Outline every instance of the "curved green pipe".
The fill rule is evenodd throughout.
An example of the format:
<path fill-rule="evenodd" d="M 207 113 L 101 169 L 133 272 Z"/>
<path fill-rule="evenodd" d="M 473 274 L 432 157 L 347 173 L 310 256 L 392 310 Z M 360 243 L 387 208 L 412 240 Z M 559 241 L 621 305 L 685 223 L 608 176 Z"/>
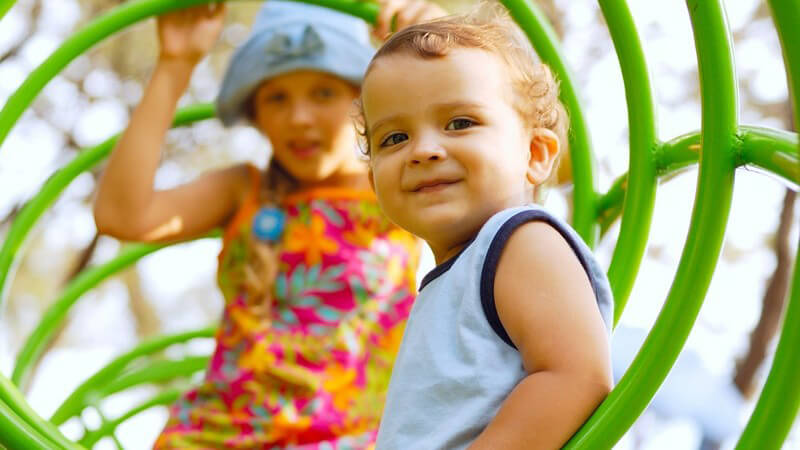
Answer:
<path fill-rule="evenodd" d="M 17 1 L 15 0 L 2 0 L 2 3 L 0 3 L 0 20 L 2 20 L 5 15 L 15 3 Z"/>
<path fill-rule="evenodd" d="M 92 401 L 103 388 L 111 383 L 124 372 L 131 362 L 139 358 L 156 353 L 172 345 L 182 343 L 192 339 L 213 337 L 216 327 L 208 327 L 202 329 L 159 337 L 141 343 L 128 352 L 119 356 L 86 380 L 71 393 L 57 409 L 49 420 L 56 425 L 60 425 L 72 417 L 80 413 L 86 406 L 90 405 Z"/>
<path fill-rule="evenodd" d="M 793 104 L 795 127 L 800 131 L 800 42 L 797 38 L 798 28 L 800 24 L 800 4 L 795 0 L 768 0 L 768 4 L 771 10 L 771 14 L 780 40 L 786 69 L 790 95 Z"/>
<path fill-rule="evenodd" d="M 797 349 L 800 344 L 800 286 L 800 251 L 795 262 L 793 282 L 779 341 L 768 377 L 755 408 L 736 447 L 737 450 L 762 449 L 780 449 L 790 431 L 800 406 L 800 385 L 797 381 L 797 375 L 800 364 Z"/>
<path fill-rule="evenodd" d="M 32 427 L 30 423 L 17 416 L 10 406 L 0 400 L 0 447 L 11 449 L 47 449 L 54 448 L 54 443 L 45 437 L 40 435 L 37 430 Z M 56 446 L 55 448 L 65 448 Z"/>
<path fill-rule="evenodd" d="M 87 448 L 91 448 L 101 439 L 113 433 L 120 424 L 134 416 L 146 410 L 156 406 L 167 405 L 174 403 L 180 396 L 180 391 L 175 389 L 162 392 L 154 396 L 147 401 L 133 408 L 118 418 L 111 421 L 104 422 L 99 428 L 88 433 L 81 438 L 79 443 Z"/>
<path fill-rule="evenodd" d="M 209 356 L 187 356 L 182 359 L 176 360 L 158 360 L 152 361 L 142 367 L 137 368 L 121 375 L 108 384 L 101 387 L 96 391 L 100 397 L 107 397 L 128 388 L 145 384 L 151 384 L 169 381 L 176 378 L 187 377 L 206 368 L 210 358 Z"/>
<path fill-rule="evenodd" d="M 599 3 L 616 49 L 625 87 L 628 113 L 630 168 L 627 177 L 627 188 L 622 209 L 621 229 L 608 271 L 608 277 L 615 301 L 614 318 L 615 327 L 624 310 L 646 249 L 654 209 L 657 181 L 655 151 L 657 147 L 655 101 L 644 53 L 630 10 L 624 0 L 600 0 Z"/>
<path fill-rule="evenodd" d="M 798 137 L 797 133 L 753 126 L 741 126 L 738 135 L 735 163 L 737 167 L 752 167 L 762 170 L 772 176 L 777 176 L 779 180 L 796 189 L 800 181 L 800 156 L 797 151 Z M 662 179 L 667 178 L 684 169 L 697 163 L 699 155 L 701 136 L 699 132 L 691 132 L 661 144 L 658 154 L 657 173 Z M 616 179 L 611 188 L 598 199 L 598 220 L 603 234 L 619 218 L 626 189 L 627 173 Z"/>
<path fill-rule="evenodd" d="M 739 148 L 740 166 L 752 166 L 768 173 L 779 177 L 791 187 L 796 190 L 800 187 L 800 152 L 798 152 L 798 135 L 794 133 L 766 128 L 756 127 L 742 127 L 738 137 L 741 141 Z"/>
<path fill-rule="evenodd" d="M 658 175 L 661 176 L 676 172 L 698 161 L 701 153 L 702 131 L 696 131 L 687 133 L 662 143 L 657 154 L 657 167 Z M 740 140 L 735 143 L 740 143 Z"/>
<path fill-rule="evenodd" d="M 548 64 L 559 77 L 561 98 L 567 109 L 570 117 L 570 156 L 572 161 L 574 210 L 572 225 L 590 247 L 593 247 L 597 237 L 597 228 L 594 221 L 594 204 L 596 197 L 595 187 L 594 164 L 588 129 L 580 105 L 576 89 L 557 43 L 557 38 L 543 13 L 531 2 L 524 0 L 500 0 L 528 37 L 542 61 Z"/>
<path fill-rule="evenodd" d="M 777 450 L 782 448 L 783 443 L 788 435 L 800 407 L 800 384 L 797 379 L 800 368 L 800 357 L 797 350 L 800 345 L 800 251 L 796 259 L 792 285 L 780 337 L 767 380 L 752 414 L 736 447 L 737 450 Z"/>
<path fill-rule="evenodd" d="M 132 264 L 144 256 L 166 246 L 138 244 L 130 246 L 120 255 L 108 263 L 83 272 L 70 283 L 59 298 L 48 309 L 42 319 L 26 341 L 18 355 L 11 379 L 17 385 L 24 383 L 33 365 L 42 353 L 55 332 L 63 321 L 72 305 L 86 292 L 97 285 L 106 278 Z M 82 152 L 66 166 L 50 177 L 37 195 L 25 206 L 12 226 L 0 252 L 0 283 L 5 280 L 17 251 L 36 221 L 71 181 L 84 171 L 99 163 L 112 149 L 117 137 L 113 137 L 97 146 Z M 175 115 L 174 126 L 181 126 L 214 116 L 213 105 L 203 104 L 182 109 Z"/>
<path fill-rule="evenodd" d="M 40 417 L 29 405 L 25 400 L 23 395 L 15 388 L 9 379 L 0 374 L 0 404 L 9 410 L 0 414 L 8 416 L 0 421 L 0 435 L 0 443 L 4 443 L 6 435 L 13 436 L 13 431 L 6 428 L 9 423 L 25 422 L 28 431 L 33 430 L 32 437 L 43 440 L 49 443 L 46 447 L 9 447 L 13 448 L 52 448 L 75 449 L 79 447 L 64 437 L 56 426 Z"/>
<path fill-rule="evenodd" d="M 588 449 L 611 448 L 627 430 L 646 407 L 672 367 L 695 321 L 709 284 L 720 252 L 732 197 L 734 166 L 733 148 L 737 126 L 737 96 L 730 37 L 721 0 L 688 0 L 687 5 L 692 21 L 698 57 L 702 101 L 704 150 L 701 154 L 698 186 L 689 233 L 673 284 L 656 322 L 633 362 L 615 388 L 566 447 L 572 449 Z"/>
<path fill-rule="evenodd" d="M 46 210 L 75 178 L 85 171 L 95 166 L 109 154 L 119 136 L 115 136 L 96 146 L 83 150 L 69 163 L 62 168 L 58 170 L 47 179 L 38 193 L 25 204 L 12 224 L 0 249 L 0 306 L 2 306 L 5 295 L 9 288 L 6 284 L 17 253 L 34 225 Z M 184 108 L 176 113 L 173 126 L 183 126 L 198 121 L 214 117 L 214 107 L 210 104 L 199 104 Z"/>
<path fill-rule="evenodd" d="M 800 250 L 798 250 L 792 286 L 781 334 L 771 368 L 764 387 L 753 412 L 737 445 L 737 450 L 762 449 L 780 449 L 800 408 L 800 385 L 797 381 L 797 374 L 800 369 L 800 354 L 797 350 L 800 345 Z M 797 31 L 800 27 L 800 4 L 795 0 L 768 0 L 772 15 L 782 46 L 790 93 L 794 109 L 794 117 L 796 129 L 800 130 L 800 42 L 797 38 Z M 795 170 L 795 180 L 800 179 L 800 170 Z"/>
<path fill-rule="evenodd" d="M 110 275 L 130 266 L 142 257 L 164 247 L 163 245 L 135 244 L 126 248 L 116 258 L 105 264 L 81 272 L 64 290 L 61 297 L 50 306 L 18 354 L 11 378 L 15 385 L 20 386 L 27 385 L 31 370 L 35 362 L 45 349 L 74 303 L 85 293 Z"/>

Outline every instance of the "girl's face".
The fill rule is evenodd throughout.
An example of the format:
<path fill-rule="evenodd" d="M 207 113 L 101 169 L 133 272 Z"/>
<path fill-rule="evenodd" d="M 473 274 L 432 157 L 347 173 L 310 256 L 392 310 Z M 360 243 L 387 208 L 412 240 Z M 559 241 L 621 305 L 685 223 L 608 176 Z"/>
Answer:
<path fill-rule="evenodd" d="M 370 165 L 374 187 L 383 210 L 394 222 L 426 240 L 431 247 L 438 262 L 448 258 L 458 251 L 495 212 L 530 201 L 531 183 L 538 184 L 548 175 L 557 149 L 557 141 L 546 141 L 541 130 L 530 130 L 512 105 L 513 91 L 505 64 L 493 54 L 478 49 L 455 49 L 445 57 L 427 59 L 405 54 L 384 56 L 374 63 L 363 84 L 363 108 L 371 154 Z"/>
<path fill-rule="evenodd" d="M 253 98 L 254 125 L 272 142 L 273 157 L 293 176 L 302 184 L 313 185 L 366 171 L 364 165 L 358 157 L 356 147 L 356 135 L 352 122 L 353 104 L 359 93 L 358 88 L 335 76 L 315 71 L 298 71 L 285 74 L 265 81 L 256 91 Z"/>

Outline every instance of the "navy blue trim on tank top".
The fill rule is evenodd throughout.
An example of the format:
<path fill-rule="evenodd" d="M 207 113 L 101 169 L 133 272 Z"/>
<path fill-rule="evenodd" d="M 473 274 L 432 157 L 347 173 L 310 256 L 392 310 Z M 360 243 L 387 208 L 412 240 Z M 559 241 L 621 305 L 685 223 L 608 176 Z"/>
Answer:
<path fill-rule="evenodd" d="M 451 267 L 461 255 L 474 241 L 472 238 L 456 255 L 450 258 L 444 262 L 440 264 L 435 267 L 425 275 L 419 287 L 418 291 L 422 291 L 425 286 L 443 274 L 451 268 Z"/>
<path fill-rule="evenodd" d="M 577 257 L 588 277 L 594 293 L 597 297 L 597 289 L 596 282 L 591 274 L 586 256 L 581 250 L 574 238 L 557 220 L 544 211 L 536 210 L 526 210 L 515 214 L 502 225 L 494 237 L 487 251 L 481 275 L 480 292 L 482 307 L 488 322 L 499 338 L 513 348 L 517 349 L 505 329 L 498 315 L 494 295 L 494 282 L 501 254 L 508 240 L 516 229 L 523 224 L 534 221 L 545 222 L 558 231 L 567 242 Z"/>

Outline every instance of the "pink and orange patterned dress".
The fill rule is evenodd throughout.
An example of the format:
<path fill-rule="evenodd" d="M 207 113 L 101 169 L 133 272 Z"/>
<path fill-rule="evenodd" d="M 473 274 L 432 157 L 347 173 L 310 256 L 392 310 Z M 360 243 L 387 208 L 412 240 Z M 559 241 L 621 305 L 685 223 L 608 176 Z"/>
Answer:
<path fill-rule="evenodd" d="M 159 449 L 191 448 L 304 449 L 308 450 L 373 448 L 393 363 L 416 291 L 415 274 L 418 258 L 418 243 L 413 237 L 390 223 L 381 213 L 372 192 L 343 189 L 318 189 L 291 195 L 283 202 L 285 226 L 276 246 L 278 263 L 276 282 L 265 296 L 253 287 L 252 259 L 261 246 L 256 231 L 265 209 L 258 201 L 258 181 L 254 181 L 253 191 L 228 226 L 219 260 L 218 282 L 225 298 L 223 319 L 216 336 L 217 346 L 201 385 L 185 394 L 171 409 L 168 423 L 153 447 Z"/>

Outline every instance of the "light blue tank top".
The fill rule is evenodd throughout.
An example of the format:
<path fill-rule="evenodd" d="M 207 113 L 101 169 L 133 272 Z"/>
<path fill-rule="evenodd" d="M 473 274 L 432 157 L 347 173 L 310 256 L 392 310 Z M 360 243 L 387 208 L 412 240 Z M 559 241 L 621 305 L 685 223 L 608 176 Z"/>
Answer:
<path fill-rule="evenodd" d="M 613 319 L 613 299 L 604 271 L 599 267 L 588 248 L 573 229 L 538 206 L 529 205 L 501 211 L 490 218 L 473 241 L 458 255 L 433 269 L 422 281 L 419 294 L 411 311 L 391 378 L 387 399 L 378 435 L 376 450 L 424 450 L 428 449 L 447 450 L 466 448 L 491 421 L 510 392 L 527 375 L 520 356 L 504 329 L 497 313 L 494 301 L 494 279 L 501 252 L 514 230 L 530 221 L 546 222 L 558 231 L 572 248 L 586 272 L 596 297 L 599 310 L 609 332 Z"/>

